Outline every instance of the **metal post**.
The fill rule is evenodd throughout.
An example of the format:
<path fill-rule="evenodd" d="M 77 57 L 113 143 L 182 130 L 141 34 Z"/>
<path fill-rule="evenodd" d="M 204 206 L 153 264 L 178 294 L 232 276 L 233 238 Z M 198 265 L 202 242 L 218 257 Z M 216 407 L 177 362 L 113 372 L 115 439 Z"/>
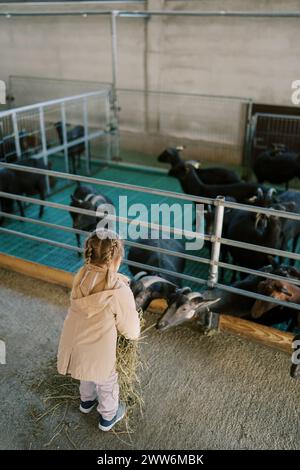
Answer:
<path fill-rule="evenodd" d="M 224 205 L 222 204 L 225 200 L 224 196 L 218 196 L 215 201 L 215 212 L 213 233 L 212 240 L 211 261 L 208 279 L 208 286 L 212 288 L 218 281 L 218 271 L 219 267 L 218 266 L 220 255 L 221 244 L 220 239 L 222 235 L 223 224 L 224 214 Z"/>
<path fill-rule="evenodd" d="M 244 139 L 243 159 L 244 173 L 246 173 L 243 175 L 247 181 L 249 179 L 251 175 L 251 147 L 252 149 L 251 140 L 251 130 L 252 116 L 253 102 L 251 101 L 247 104 L 246 121 Z"/>
<path fill-rule="evenodd" d="M 89 176 L 91 172 L 90 163 L 89 143 L 88 136 L 89 131 L 88 122 L 88 114 L 87 97 L 83 97 L 83 113 L 84 131 L 85 155 L 86 171 Z"/>
<path fill-rule="evenodd" d="M 47 145 L 45 128 L 44 115 L 44 110 L 42 106 L 39 109 L 39 115 L 40 129 L 42 148 L 43 156 L 43 160 L 46 167 L 47 169 L 48 167 L 48 162 Z M 49 176 L 46 176 L 46 183 L 47 193 L 50 194 L 50 189 Z"/>
<path fill-rule="evenodd" d="M 69 173 L 69 163 L 68 156 L 67 139 L 66 120 L 65 104 L 63 101 L 61 104 L 62 128 L 62 132 L 64 149 L 65 169 L 66 172 Z"/>
<path fill-rule="evenodd" d="M 108 92 L 105 98 L 105 118 L 106 144 L 106 159 L 107 161 L 111 161 L 113 156 L 112 139 L 111 128 L 111 103 L 110 92 Z"/>
<path fill-rule="evenodd" d="M 14 136 L 15 142 L 16 152 L 18 160 L 20 160 L 22 155 L 20 143 L 19 132 L 18 127 L 17 116 L 15 112 L 13 112 L 12 115 L 12 119 Z"/>
<path fill-rule="evenodd" d="M 113 157 L 117 160 L 121 159 L 120 158 L 119 134 L 118 117 L 119 105 L 118 107 L 117 86 L 117 17 L 119 12 L 114 10 L 111 14 L 111 35 L 112 57 L 112 106 L 113 118 L 111 124 L 111 132 L 113 137 L 114 143 L 114 153 Z"/>

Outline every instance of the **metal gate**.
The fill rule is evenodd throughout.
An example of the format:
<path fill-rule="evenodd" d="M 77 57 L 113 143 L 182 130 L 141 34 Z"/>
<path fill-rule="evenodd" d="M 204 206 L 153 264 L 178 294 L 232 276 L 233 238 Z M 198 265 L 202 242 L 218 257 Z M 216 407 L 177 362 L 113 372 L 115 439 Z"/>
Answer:
<path fill-rule="evenodd" d="M 37 159 L 42 158 L 48 166 L 48 157 L 55 156 L 62 161 L 58 168 L 66 172 L 76 172 L 76 161 L 84 160 L 86 174 L 90 174 L 90 164 L 92 157 L 101 160 L 111 160 L 111 126 L 110 89 L 100 90 L 75 96 L 48 101 L 13 109 L 0 113 L 0 161 L 11 162 L 21 161 L 30 157 Z"/>
<path fill-rule="evenodd" d="M 289 149 L 298 153 L 300 153 L 300 115 L 292 115 L 269 113 L 262 113 L 260 112 L 253 115 L 251 121 L 251 164 L 253 164 L 255 160 L 260 153 L 268 148 L 273 144 L 284 144 Z"/>
<path fill-rule="evenodd" d="M 151 166 L 156 164 L 155 156 L 159 154 L 163 148 L 169 146 L 182 145 L 186 147 L 185 155 L 190 158 L 195 158 L 209 163 L 220 162 L 236 164 L 240 165 L 245 160 L 245 142 L 248 138 L 248 118 L 251 107 L 251 99 L 235 97 L 194 93 L 161 92 L 129 89 L 117 89 L 118 102 L 116 114 L 112 111 L 111 131 L 113 135 L 111 152 L 114 157 L 119 157 L 125 162 L 140 164 Z M 21 76 L 11 76 L 9 82 L 9 96 L 13 98 L 12 105 L 25 105 L 55 98 L 62 98 L 77 93 L 86 93 L 99 89 L 108 90 L 112 95 L 112 85 L 89 81 L 38 78 Z M 120 144 L 117 142 L 120 135 Z"/>

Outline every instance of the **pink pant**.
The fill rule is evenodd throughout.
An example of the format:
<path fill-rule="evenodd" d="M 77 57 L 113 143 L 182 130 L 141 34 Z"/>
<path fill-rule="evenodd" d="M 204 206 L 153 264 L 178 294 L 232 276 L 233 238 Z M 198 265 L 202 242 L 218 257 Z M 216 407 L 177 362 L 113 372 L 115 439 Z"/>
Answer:
<path fill-rule="evenodd" d="M 90 401 L 98 398 L 98 405 L 97 409 L 103 418 L 107 420 L 111 420 L 115 415 L 117 411 L 119 403 L 119 394 L 118 375 L 115 371 L 107 380 L 100 383 L 96 383 L 88 381 L 81 381 L 79 389 L 80 395 L 82 401 Z"/>

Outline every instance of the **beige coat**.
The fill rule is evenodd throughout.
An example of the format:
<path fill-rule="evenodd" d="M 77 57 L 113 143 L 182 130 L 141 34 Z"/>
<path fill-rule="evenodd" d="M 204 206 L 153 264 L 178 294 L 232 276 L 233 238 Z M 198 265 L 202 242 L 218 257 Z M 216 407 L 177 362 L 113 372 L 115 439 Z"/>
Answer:
<path fill-rule="evenodd" d="M 58 350 L 58 373 L 63 374 L 70 374 L 73 378 L 86 381 L 100 382 L 107 379 L 114 370 L 116 361 L 116 351 L 117 331 L 129 339 L 137 339 L 140 333 L 140 323 L 133 295 L 126 277 L 109 269 L 90 265 L 84 265 L 75 276 L 71 296 L 71 304 L 63 327 Z"/>

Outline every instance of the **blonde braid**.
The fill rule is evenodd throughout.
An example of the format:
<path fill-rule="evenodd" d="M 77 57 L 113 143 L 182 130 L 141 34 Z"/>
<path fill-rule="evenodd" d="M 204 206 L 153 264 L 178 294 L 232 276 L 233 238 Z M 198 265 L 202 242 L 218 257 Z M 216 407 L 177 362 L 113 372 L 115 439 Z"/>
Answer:
<path fill-rule="evenodd" d="M 118 240 L 114 239 L 116 240 L 112 240 L 110 250 L 109 248 L 108 259 L 108 263 L 109 265 L 114 257 L 115 251 L 115 250 L 118 246 Z"/>
<path fill-rule="evenodd" d="M 94 263 L 100 265 L 105 265 L 109 266 L 117 253 L 121 258 L 124 253 L 123 246 L 123 242 L 118 238 L 99 238 L 96 232 L 92 232 L 88 238 L 85 243 L 84 256 L 86 264 Z"/>
<path fill-rule="evenodd" d="M 91 264 L 93 254 L 92 239 L 93 241 L 92 237 L 88 239 L 87 240 L 85 246 L 84 255 L 86 264 L 88 265 Z"/>

